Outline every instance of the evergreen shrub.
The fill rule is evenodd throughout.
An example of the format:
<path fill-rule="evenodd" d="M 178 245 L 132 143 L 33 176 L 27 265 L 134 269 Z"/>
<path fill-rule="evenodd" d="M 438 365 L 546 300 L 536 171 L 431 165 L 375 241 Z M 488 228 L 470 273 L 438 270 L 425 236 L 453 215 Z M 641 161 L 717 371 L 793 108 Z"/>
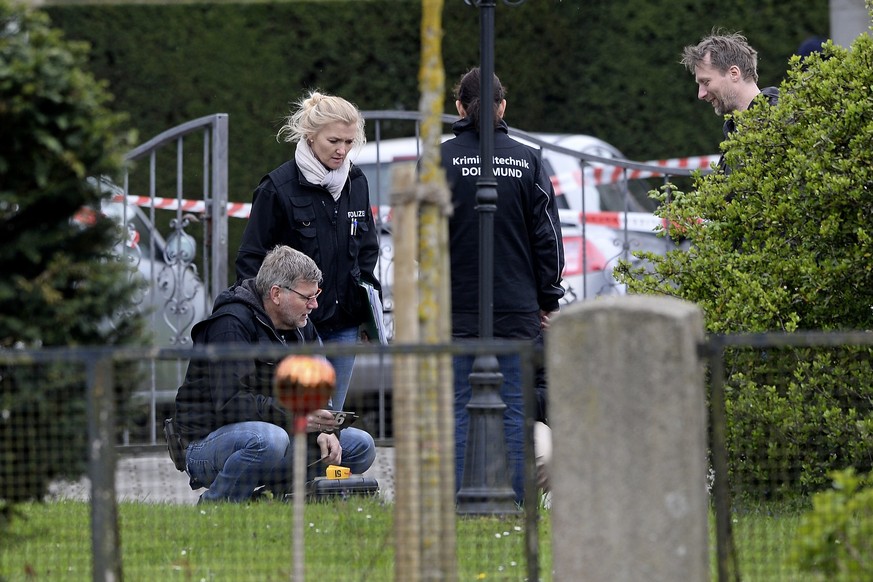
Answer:
<path fill-rule="evenodd" d="M 132 136 L 120 130 L 123 117 L 109 109 L 110 97 L 104 84 L 83 70 L 88 58 L 84 44 L 65 40 L 43 14 L 0 1 L 0 125 L 4 134 L 0 142 L 0 273 L 0 350 L 57 346 L 104 346 L 142 341 L 143 319 L 131 311 L 132 298 L 141 286 L 129 266 L 112 251 L 121 234 L 115 223 L 100 213 L 102 196 L 87 180 L 88 176 L 116 175 Z M 0 369 L 0 504 L 42 498 L 50 481 L 60 476 L 79 477 L 86 457 L 85 370 L 74 364 L 61 362 L 30 366 L 5 366 Z M 120 392 L 130 389 L 130 383 L 119 380 Z"/>
<path fill-rule="evenodd" d="M 873 244 L 870 219 L 873 211 L 873 37 L 862 35 L 848 50 L 831 44 L 802 63 L 795 56 L 787 78 L 781 85 L 778 106 L 757 107 L 735 115 L 739 130 L 721 145 L 733 172 L 697 178 L 695 191 L 679 192 L 668 186 L 653 194 L 663 202 L 658 214 L 670 220 L 669 236 L 689 238 L 690 251 L 672 251 L 663 256 L 647 254 L 648 270 L 623 264 L 616 274 L 631 292 L 667 294 L 694 302 L 703 309 L 708 333 L 822 330 L 873 330 Z M 761 490 L 766 496 L 803 493 L 824 487 L 829 471 L 851 466 L 868 471 L 873 461 L 873 377 L 870 348 L 847 346 L 839 349 L 731 350 L 726 354 L 729 457 L 734 482 L 766 483 Z"/>

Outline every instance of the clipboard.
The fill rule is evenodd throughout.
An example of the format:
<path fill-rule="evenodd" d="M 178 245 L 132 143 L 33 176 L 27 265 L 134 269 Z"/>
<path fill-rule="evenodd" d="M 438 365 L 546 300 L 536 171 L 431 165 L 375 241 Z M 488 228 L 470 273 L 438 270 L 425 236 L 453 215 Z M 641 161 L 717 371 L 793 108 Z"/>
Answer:
<path fill-rule="evenodd" d="M 362 326 L 370 341 L 377 341 L 382 345 L 387 345 L 387 338 L 386 329 L 384 323 L 382 302 L 378 291 L 368 282 L 362 281 L 358 284 L 364 290 L 369 308 L 367 320 Z"/>

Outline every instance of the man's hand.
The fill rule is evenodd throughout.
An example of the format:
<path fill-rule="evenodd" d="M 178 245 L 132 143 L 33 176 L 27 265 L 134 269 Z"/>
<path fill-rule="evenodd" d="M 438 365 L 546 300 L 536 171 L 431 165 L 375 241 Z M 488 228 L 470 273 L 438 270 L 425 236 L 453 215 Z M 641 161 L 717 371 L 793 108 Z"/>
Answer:
<path fill-rule="evenodd" d="M 314 411 L 307 416 L 307 432 L 322 432 L 326 431 L 330 432 L 334 430 L 336 426 L 336 422 L 333 413 L 328 410 L 320 409 Z"/>
<path fill-rule="evenodd" d="M 539 311 L 541 329 L 545 330 L 549 329 L 551 322 L 551 318 L 553 315 L 558 313 L 560 309 L 551 312 L 547 312 L 542 310 Z"/>
<path fill-rule="evenodd" d="M 327 465 L 332 464 L 339 464 L 342 460 L 342 449 L 336 434 L 330 433 L 320 433 L 317 438 L 317 442 L 320 448 L 321 454 L 321 461 Z"/>

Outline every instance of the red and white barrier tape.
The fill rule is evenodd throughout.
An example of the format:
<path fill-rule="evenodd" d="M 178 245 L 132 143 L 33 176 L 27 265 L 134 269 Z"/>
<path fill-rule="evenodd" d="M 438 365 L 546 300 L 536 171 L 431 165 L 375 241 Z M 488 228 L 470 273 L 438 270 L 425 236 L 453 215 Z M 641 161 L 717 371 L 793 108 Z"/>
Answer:
<path fill-rule="evenodd" d="M 586 166 L 584 175 L 586 187 L 594 187 L 619 182 L 626 179 L 630 180 L 664 176 L 671 168 L 692 169 L 709 169 L 711 165 L 718 162 L 719 155 L 715 154 L 671 159 L 647 161 L 643 164 L 663 167 L 666 171 L 660 172 L 649 170 L 629 170 L 616 166 L 612 167 L 604 165 Z M 559 195 L 579 189 L 583 184 L 583 174 L 581 169 L 560 174 L 552 177 L 552 182 L 556 192 Z"/>
<path fill-rule="evenodd" d="M 628 179 L 638 179 L 661 176 L 669 173 L 669 168 L 698 169 L 705 169 L 718 161 L 719 155 L 706 155 L 644 162 L 648 165 L 656 165 L 666 168 L 664 173 L 652 171 L 628 170 L 618 167 L 610 168 L 603 166 L 585 168 L 585 187 L 609 184 Z M 184 212 L 202 214 L 206 209 L 205 202 L 197 200 L 127 195 L 127 203 L 142 207 L 151 207 L 164 210 L 180 210 Z M 582 170 L 551 177 L 557 195 L 582 187 Z M 248 218 L 251 211 L 251 203 L 227 202 L 227 216 L 234 218 Z M 596 215 L 609 215 L 613 213 L 587 213 L 587 222 L 607 225 L 613 228 L 624 228 L 610 225 L 615 221 L 611 218 L 590 218 Z M 644 213 L 627 213 L 642 215 L 633 219 L 634 224 L 644 216 L 653 217 Z M 113 202 L 123 202 L 122 196 L 115 196 Z"/>
<path fill-rule="evenodd" d="M 188 213 L 203 214 L 206 210 L 206 205 L 204 201 L 200 200 L 194 200 L 156 197 L 153 199 L 147 196 L 143 196 L 127 195 L 127 203 L 142 207 L 152 207 L 163 210 L 181 210 Z M 227 202 L 227 213 L 229 217 L 240 218 L 248 218 L 251 210 L 251 203 Z M 113 197 L 113 202 L 124 202 L 121 195 Z"/>
<path fill-rule="evenodd" d="M 602 225 L 612 229 L 621 230 L 625 229 L 636 232 L 654 232 L 656 228 L 666 225 L 666 221 L 650 213 L 634 212 L 590 212 L 586 213 L 579 213 L 579 220 L 583 221 L 587 224 Z"/>

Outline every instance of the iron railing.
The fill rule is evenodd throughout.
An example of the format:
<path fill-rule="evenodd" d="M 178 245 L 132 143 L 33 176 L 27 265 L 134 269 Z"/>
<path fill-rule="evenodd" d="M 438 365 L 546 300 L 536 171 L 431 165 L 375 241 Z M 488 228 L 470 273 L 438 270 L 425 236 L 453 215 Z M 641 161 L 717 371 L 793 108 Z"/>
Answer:
<path fill-rule="evenodd" d="M 189 121 L 159 134 L 126 154 L 122 186 L 106 185 L 113 192 L 112 203 L 121 206 L 120 218 L 125 236 L 122 246 L 124 255 L 148 284 L 136 308 L 148 316 L 155 345 L 162 347 L 191 347 L 191 327 L 211 312 L 213 297 L 227 286 L 228 227 L 227 223 L 228 181 L 228 114 L 213 114 Z M 154 444 L 158 442 L 157 428 L 162 420 L 157 409 L 172 399 L 183 377 L 185 360 L 155 364 L 143 386 L 135 395 L 135 401 L 143 407 L 145 435 L 131 437 Z M 201 223 L 202 231 L 191 233 L 197 223 Z"/>

